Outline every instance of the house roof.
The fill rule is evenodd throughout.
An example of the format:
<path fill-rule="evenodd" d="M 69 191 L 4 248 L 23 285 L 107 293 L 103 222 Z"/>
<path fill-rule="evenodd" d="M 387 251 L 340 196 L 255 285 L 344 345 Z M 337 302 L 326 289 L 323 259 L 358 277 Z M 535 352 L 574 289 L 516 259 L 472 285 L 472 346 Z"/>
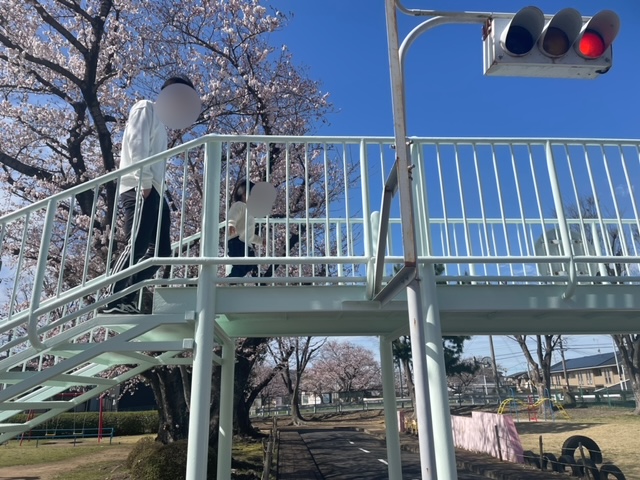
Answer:
<path fill-rule="evenodd" d="M 581 370 L 609 366 L 616 366 L 616 360 L 613 352 L 606 353 L 571 359 L 566 359 L 566 367 L 567 371 Z M 551 373 L 563 372 L 563 366 L 561 361 L 551 366 Z"/>

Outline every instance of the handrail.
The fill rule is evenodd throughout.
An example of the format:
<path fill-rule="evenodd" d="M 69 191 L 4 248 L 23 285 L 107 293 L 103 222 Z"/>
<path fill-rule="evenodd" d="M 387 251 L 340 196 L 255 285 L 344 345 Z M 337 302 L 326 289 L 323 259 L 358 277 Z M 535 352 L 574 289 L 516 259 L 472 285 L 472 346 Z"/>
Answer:
<path fill-rule="evenodd" d="M 640 245 L 634 244 L 640 221 L 633 214 L 637 201 L 631 180 L 640 151 L 639 140 L 518 138 L 411 138 L 417 153 L 412 162 L 421 162 L 413 176 L 421 176 L 414 202 L 424 202 L 418 209 L 421 235 L 428 238 L 429 249 L 419 251 L 415 262 L 420 265 L 444 264 L 445 270 L 438 281 L 549 283 L 564 286 L 564 298 L 569 298 L 580 283 L 637 283 L 640 266 Z M 372 222 L 370 203 L 380 201 L 385 173 L 391 168 L 392 137 L 334 137 L 205 135 L 129 167 L 107 174 L 0 217 L 0 236 L 15 238 L 18 268 L 27 268 L 23 256 L 35 231 L 42 239 L 39 266 L 59 254 L 62 263 L 68 261 L 68 247 L 86 239 L 73 236 L 85 227 L 64 212 L 78 207 L 68 199 L 93 189 L 93 205 L 86 209 L 87 215 L 103 205 L 96 200 L 99 187 L 151 163 L 169 161 L 172 168 L 185 162 L 169 160 L 177 156 L 202 159 L 200 147 L 209 143 L 221 143 L 223 158 L 239 145 L 243 160 L 268 153 L 266 145 L 281 144 L 289 163 L 296 148 L 302 163 L 310 161 L 312 151 L 319 152 L 319 165 L 326 170 L 330 161 L 337 161 L 336 178 L 325 172 L 321 183 L 340 179 L 338 195 L 333 200 L 322 194 L 325 211 L 314 217 L 310 214 L 309 194 L 302 195 L 302 209 L 281 218 L 255 219 L 268 241 L 255 258 L 236 258 L 233 264 L 266 266 L 283 265 L 282 274 L 254 281 L 269 284 L 289 284 L 307 281 L 317 284 L 349 283 L 366 285 L 370 295 L 375 283 L 390 282 L 392 265 L 402 263 L 401 225 L 394 202 L 387 203 L 388 225 L 382 238 Z M 5 321 L 0 320 L 0 332 L 9 332 L 17 349 L 25 331 L 30 344 L 39 349 L 49 343 L 45 334 L 77 317 L 80 323 L 107 300 L 96 295 L 106 286 L 150 266 L 171 265 L 171 277 L 161 282 L 150 280 L 137 285 L 182 285 L 197 282 L 195 266 L 222 266 L 231 263 L 220 243 L 218 257 L 205 256 L 198 245 L 201 233 L 181 222 L 179 240 L 171 243 L 176 258 L 154 258 L 114 274 L 82 265 L 83 283 L 69 286 L 56 272 L 51 293 L 40 293 L 47 273 L 41 268 L 29 271 L 35 280 L 28 287 L 30 307 L 21 312 L 23 297 L 14 299 L 19 284 L 17 279 L 10 299 L 11 309 Z M 565 201 L 575 201 L 582 195 L 593 195 L 600 206 L 596 214 L 572 218 L 563 211 Z M 185 167 L 177 189 L 182 192 L 183 210 L 194 174 Z M 285 240 L 293 230 L 300 237 L 292 251 L 277 251 L 273 246 Z M 620 232 L 624 244 L 621 256 L 611 249 L 607 235 L 614 230 Z M 481 170 L 471 184 L 460 178 L 477 169 Z M 630 187 L 624 198 L 615 199 L 619 185 Z M 83 245 L 82 258 L 91 258 L 91 244 Z M 56 309 L 60 309 L 45 326 L 37 324 Z M 388 245 L 376 264 L 375 250 L 384 244 Z M 98 303 L 73 302 L 93 294 Z M 233 178 L 225 176 L 222 188 L 230 191 Z M 296 184 L 290 183 L 280 193 L 293 192 Z M 225 241 L 224 224 L 221 220 L 217 230 Z M 226 205 L 221 205 L 219 219 L 224 219 Z M 601 162 L 612 167 L 600 174 Z M 326 242 L 325 247 L 315 250 L 317 241 Z M 216 278 L 217 284 L 231 283 L 225 278 Z M 353 160 L 353 170 L 348 172 L 347 159 Z M 287 164 L 287 171 L 294 175 L 294 165 Z M 221 194 L 221 204 L 225 204 L 229 197 Z M 536 201 L 527 203 L 527 196 L 534 196 Z M 12 270 L 5 264 L 3 275 Z M 54 244 L 51 235 L 58 235 Z"/>

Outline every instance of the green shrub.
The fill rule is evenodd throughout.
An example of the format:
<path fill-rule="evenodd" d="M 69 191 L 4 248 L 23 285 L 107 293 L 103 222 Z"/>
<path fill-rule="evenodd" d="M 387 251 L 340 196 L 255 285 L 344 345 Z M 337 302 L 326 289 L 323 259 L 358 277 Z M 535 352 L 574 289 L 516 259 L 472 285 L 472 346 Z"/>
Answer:
<path fill-rule="evenodd" d="M 187 450 L 187 441 L 183 440 L 164 445 L 148 438 L 139 440 L 130 453 L 126 463 L 133 480 L 181 480 L 186 478 Z M 216 454 L 214 449 L 208 448 L 208 479 L 215 480 L 216 472 Z"/>

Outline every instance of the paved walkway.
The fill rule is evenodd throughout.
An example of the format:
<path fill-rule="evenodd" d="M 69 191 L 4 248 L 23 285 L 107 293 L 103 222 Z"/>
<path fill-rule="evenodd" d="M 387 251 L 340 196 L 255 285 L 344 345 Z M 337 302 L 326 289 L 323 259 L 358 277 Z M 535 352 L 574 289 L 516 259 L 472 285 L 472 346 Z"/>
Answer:
<path fill-rule="evenodd" d="M 474 453 L 462 450 L 456 450 L 456 456 L 458 471 L 458 480 L 480 480 L 488 478 L 502 480 L 544 480 L 568 478 L 567 476 L 549 472 L 542 472 L 526 466 L 508 462 L 504 462 L 487 455 Z M 323 476 L 318 469 L 313 457 L 300 434 L 306 429 L 302 427 L 284 427 L 280 432 L 280 441 L 277 480 L 323 480 Z M 401 433 L 401 446 L 403 450 L 418 452 L 418 440 L 416 436 Z M 369 431 L 361 429 L 370 434 L 384 440 L 384 434 L 379 431 Z"/>

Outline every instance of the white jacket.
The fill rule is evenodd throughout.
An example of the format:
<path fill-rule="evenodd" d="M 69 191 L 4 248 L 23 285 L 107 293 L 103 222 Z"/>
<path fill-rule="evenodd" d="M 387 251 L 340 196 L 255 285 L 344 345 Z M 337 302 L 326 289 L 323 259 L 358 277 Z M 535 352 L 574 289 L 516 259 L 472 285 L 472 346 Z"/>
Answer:
<path fill-rule="evenodd" d="M 235 234 L 227 236 L 229 240 L 238 237 L 241 241 L 246 243 L 246 237 L 245 233 L 249 234 L 251 244 L 258 245 L 262 243 L 262 238 L 255 234 L 255 218 L 247 213 L 246 204 L 240 201 L 237 201 L 230 206 L 228 213 L 227 227 L 233 227 L 235 230 Z"/>
<path fill-rule="evenodd" d="M 154 103 L 148 100 L 140 100 L 131 108 L 123 137 L 120 164 L 120 168 L 124 168 L 151 156 L 167 150 L 167 137 L 166 128 L 154 111 Z M 158 192 L 162 192 L 165 172 L 165 162 L 158 162 L 141 170 L 124 175 L 121 180 L 119 191 L 121 193 L 138 187 L 141 173 L 141 185 L 142 189 L 149 189 L 153 186 Z"/>

